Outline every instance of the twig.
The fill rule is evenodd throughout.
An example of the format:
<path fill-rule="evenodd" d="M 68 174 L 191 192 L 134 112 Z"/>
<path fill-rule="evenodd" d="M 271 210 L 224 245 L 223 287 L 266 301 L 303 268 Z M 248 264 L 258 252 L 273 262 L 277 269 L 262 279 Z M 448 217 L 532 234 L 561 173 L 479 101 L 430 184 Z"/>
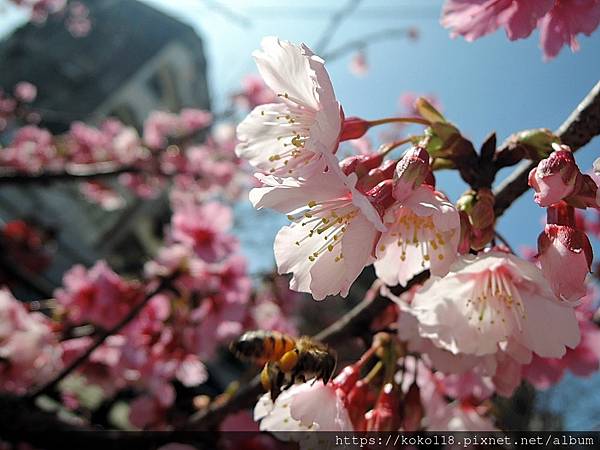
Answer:
<path fill-rule="evenodd" d="M 497 238 L 509 249 L 511 253 L 516 254 L 512 247 L 508 241 L 502 234 L 497 231 L 495 233 L 496 238 Z"/>
<path fill-rule="evenodd" d="M 408 28 L 390 28 L 386 29 L 380 30 L 366 34 L 359 38 L 350 41 L 322 55 L 323 59 L 329 62 L 354 51 L 362 49 L 376 42 L 381 41 L 389 40 L 397 38 L 404 38 L 408 36 L 410 29 Z"/>
<path fill-rule="evenodd" d="M 566 120 L 559 128 L 556 133 L 563 143 L 570 146 L 572 150 L 576 151 L 588 143 L 591 139 L 600 134 L 600 82 L 598 82 Z M 527 177 L 529 173 L 538 163 L 526 161 L 522 161 L 511 174 L 501 184 L 494 192 L 496 197 L 495 206 L 496 217 L 500 216 L 512 203 L 528 189 Z"/>
<path fill-rule="evenodd" d="M 112 164 L 108 165 L 99 163 L 100 164 L 81 165 L 69 168 L 65 170 L 53 172 L 28 173 L 15 171 L 0 171 L 0 184 L 14 184 L 23 182 L 44 183 L 57 181 L 74 180 L 82 180 L 112 177 L 125 173 L 132 173 L 139 172 L 140 168 L 129 166 L 116 166 Z"/>
<path fill-rule="evenodd" d="M 360 4 L 361 0 L 348 0 L 344 6 L 332 15 L 330 20 L 324 31 L 314 47 L 315 53 L 322 54 L 331 40 L 337 29 L 342 24 L 343 20 L 353 12 Z"/>
<path fill-rule="evenodd" d="M 49 382 L 33 392 L 29 396 L 30 399 L 34 399 L 41 395 L 50 394 L 58 385 L 58 384 L 84 362 L 85 362 L 92 353 L 105 342 L 108 337 L 117 333 L 122 330 L 125 326 L 135 318 L 142 309 L 146 306 L 150 299 L 167 287 L 173 277 L 171 277 L 161 279 L 157 287 L 150 292 L 146 294 L 142 301 L 133 307 L 117 324 L 110 328 L 99 333 L 95 342 L 61 371 L 56 377 Z"/>
<path fill-rule="evenodd" d="M 203 0 L 203 3 L 210 9 L 220 14 L 227 19 L 236 24 L 242 27 L 247 29 L 252 27 L 252 23 L 249 18 L 217 1 L 211 0 Z"/>

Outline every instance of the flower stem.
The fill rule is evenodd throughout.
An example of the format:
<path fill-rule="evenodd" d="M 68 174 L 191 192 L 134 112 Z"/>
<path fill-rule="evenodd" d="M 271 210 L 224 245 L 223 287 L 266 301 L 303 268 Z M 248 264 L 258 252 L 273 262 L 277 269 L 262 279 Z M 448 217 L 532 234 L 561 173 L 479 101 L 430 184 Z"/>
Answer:
<path fill-rule="evenodd" d="M 409 136 L 409 137 L 399 140 L 384 144 L 381 145 L 379 149 L 379 154 L 385 156 L 391 152 L 393 150 L 405 144 L 412 142 L 415 138 L 417 136 Z"/>
<path fill-rule="evenodd" d="M 427 126 L 431 125 L 430 121 L 419 117 L 392 117 L 388 118 L 380 119 L 368 122 L 369 127 L 391 123 L 410 123 L 423 125 Z"/>

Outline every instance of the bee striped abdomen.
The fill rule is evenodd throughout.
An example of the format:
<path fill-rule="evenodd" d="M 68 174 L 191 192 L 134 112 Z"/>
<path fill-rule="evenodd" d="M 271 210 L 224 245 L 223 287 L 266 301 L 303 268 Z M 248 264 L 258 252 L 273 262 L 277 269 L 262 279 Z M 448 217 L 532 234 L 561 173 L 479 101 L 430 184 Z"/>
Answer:
<path fill-rule="evenodd" d="M 243 335 L 235 342 L 231 346 L 232 351 L 240 358 L 253 360 L 259 362 L 273 362 L 278 360 L 287 352 L 291 350 L 295 347 L 295 339 L 275 331 L 265 331 L 259 330 L 247 332 Z"/>

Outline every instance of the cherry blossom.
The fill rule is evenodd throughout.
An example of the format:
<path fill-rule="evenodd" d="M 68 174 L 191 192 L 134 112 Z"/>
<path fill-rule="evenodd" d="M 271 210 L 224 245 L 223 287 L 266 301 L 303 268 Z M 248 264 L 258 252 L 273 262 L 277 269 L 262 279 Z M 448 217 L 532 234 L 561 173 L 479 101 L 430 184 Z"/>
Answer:
<path fill-rule="evenodd" d="M 170 235 L 174 241 L 190 246 L 200 258 L 208 262 L 217 262 L 237 248 L 237 241 L 234 237 L 226 233 L 232 226 L 233 218 L 231 209 L 219 202 L 209 202 L 202 205 L 188 203 L 176 208 L 172 217 Z"/>
<path fill-rule="evenodd" d="M 343 401 L 341 391 L 332 383 L 325 384 L 321 381 L 314 382 L 310 380 L 305 383 L 294 385 L 278 396 L 274 403 L 267 394 L 260 398 L 254 410 L 254 419 L 260 422 L 260 430 L 273 432 L 314 430 L 319 431 L 353 431 L 352 425 Z"/>
<path fill-rule="evenodd" d="M 54 293 L 58 302 L 64 309 L 67 315 L 74 324 L 80 324 L 88 322 L 107 328 L 114 326 L 137 302 L 141 301 L 141 292 L 138 284 L 125 281 L 104 262 L 100 261 L 88 270 L 80 265 L 75 266 L 64 275 L 64 287 L 59 289 Z"/>
<path fill-rule="evenodd" d="M 582 182 L 582 177 L 571 150 L 565 146 L 560 146 L 554 145 L 555 150 L 548 158 L 541 161 L 536 168 L 532 169 L 529 175 L 529 184 L 535 191 L 535 202 L 542 207 L 547 207 L 560 201 L 572 194 L 579 188 Z"/>
<path fill-rule="evenodd" d="M 547 224 L 538 239 L 538 259 L 542 272 L 550 284 L 556 296 L 565 301 L 575 302 L 586 294 L 585 279 L 590 271 L 593 257 L 591 245 L 585 233 L 573 227 L 565 225 Z M 568 271 L 564 270 L 565 266 L 569 267 Z"/>
<path fill-rule="evenodd" d="M 425 268 L 430 268 L 432 275 L 444 276 L 456 257 L 460 233 L 460 222 L 458 212 L 443 194 L 424 184 L 415 190 L 405 199 L 388 210 L 383 220 L 389 229 L 379 239 L 376 252 L 377 260 L 374 265 L 378 276 L 388 285 L 405 284 L 415 275 Z"/>
<path fill-rule="evenodd" d="M 540 42 L 546 59 L 551 59 L 557 56 L 563 46 L 568 45 L 573 52 L 578 51 L 580 47 L 576 36 L 580 33 L 590 36 L 597 28 L 600 23 L 600 3 L 595 0 L 557 0 L 550 11 L 539 21 L 540 33 Z"/>
<path fill-rule="evenodd" d="M 352 74 L 358 77 L 363 77 L 367 75 L 369 68 L 365 51 L 362 50 L 355 53 L 352 58 L 349 65 L 349 69 Z"/>
<path fill-rule="evenodd" d="M 495 354 L 498 350 L 498 345 L 509 346 L 507 350 L 514 354 L 511 345 L 515 345 L 526 352 L 533 352 L 543 357 L 560 357 L 564 355 L 567 347 L 573 348 L 579 343 L 579 328 L 572 308 L 559 304 L 539 269 L 533 264 L 503 252 L 493 251 L 476 256 L 465 256 L 458 259 L 444 278 L 431 278 L 416 295 L 412 303 L 412 309 L 419 322 L 420 335 L 429 338 L 438 346 L 455 354 L 462 353 L 477 355 Z"/>
<path fill-rule="evenodd" d="M 301 177 L 324 168 L 327 160 L 321 157 L 324 153 L 331 154 L 336 152 L 343 119 L 341 108 L 335 97 L 332 85 L 324 66 L 324 61 L 313 53 L 305 44 L 297 45 L 271 37 L 265 37 L 262 42 L 262 50 L 254 52 L 254 56 L 260 73 L 268 87 L 276 93 L 282 102 L 257 106 L 238 127 L 237 132 L 240 143 L 236 150 L 238 156 L 245 158 L 258 170 L 280 176 L 290 176 Z"/>
<path fill-rule="evenodd" d="M 593 310 L 590 306 L 591 295 L 596 293 L 591 289 L 576 310 L 577 317 L 579 324 L 581 335 L 580 343 L 573 349 L 568 349 L 564 357 L 559 359 L 555 358 L 542 358 L 534 355 L 530 364 L 523 367 L 523 376 L 538 389 L 547 389 L 561 380 L 567 370 L 580 377 L 590 376 L 599 370 L 600 360 L 600 328 L 592 320 Z"/>
<path fill-rule="evenodd" d="M 328 172 L 318 174 L 304 182 L 289 178 L 283 179 L 271 176 L 261 176 L 264 187 L 252 189 L 249 197 L 256 208 L 269 207 L 287 214 L 293 224 L 282 228 L 275 239 L 275 257 L 280 274 L 292 272 L 293 276 L 289 286 L 294 290 L 311 293 L 315 299 L 320 300 L 329 295 L 339 294 L 346 296 L 351 285 L 369 261 L 379 232 L 385 229 L 376 208 L 372 205 L 367 194 L 363 194 L 354 188 L 357 178 L 355 174 L 346 177 L 336 164 L 332 163 Z"/>
<path fill-rule="evenodd" d="M 495 31 L 503 26 L 510 40 L 527 38 L 536 27 L 538 19 L 544 16 L 552 7 L 554 0 L 448 0 L 444 6 L 441 22 L 443 26 L 452 30 L 452 36 L 462 35 L 468 41 L 472 41 Z"/>
<path fill-rule="evenodd" d="M 2 289 L 0 293 L 0 390 L 20 394 L 26 393 L 27 389 L 48 380 L 62 368 L 61 351 L 57 338 L 52 331 L 51 324 L 47 317 L 37 312 L 29 313 L 23 304 L 14 298 L 8 290 Z"/>

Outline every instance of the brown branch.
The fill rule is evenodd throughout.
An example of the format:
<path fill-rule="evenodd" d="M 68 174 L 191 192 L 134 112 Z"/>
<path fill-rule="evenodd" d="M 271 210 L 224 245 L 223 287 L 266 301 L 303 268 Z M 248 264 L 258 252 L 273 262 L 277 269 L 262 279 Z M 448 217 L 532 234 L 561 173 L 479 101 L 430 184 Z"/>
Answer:
<path fill-rule="evenodd" d="M 591 139 L 600 134 L 600 82 L 598 82 L 566 120 L 559 128 L 556 133 L 563 143 L 570 146 L 572 150 L 576 151 L 588 143 Z M 522 161 L 517 167 L 512 174 L 507 177 L 494 192 L 496 196 L 495 211 L 498 218 L 517 198 L 527 191 L 528 187 L 527 179 L 529 172 L 538 164 L 534 162 Z"/>
<path fill-rule="evenodd" d="M 324 54 L 323 59 L 328 62 L 334 60 L 354 51 L 363 49 L 376 42 L 409 37 L 411 28 L 391 28 L 380 30 L 366 34 L 360 38 L 354 39 Z"/>
<path fill-rule="evenodd" d="M 138 315 L 141 310 L 148 304 L 149 300 L 168 286 L 172 280 L 172 276 L 167 278 L 163 278 L 157 286 L 144 296 L 144 298 L 135 306 L 114 326 L 106 330 L 101 331 L 98 335 L 96 341 L 81 354 L 59 372 L 54 379 L 36 390 L 29 395 L 29 399 L 34 399 L 42 395 L 52 393 L 61 381 L 87 360 L 92 353 L 105 342 L 108 337 L 117 333 L 121 330 Z"/>
<path fill-rule="evenodd" d="M 30 173 L 14 171 L 0 171 L 0 184 L 15 184 L 24 182 L 35 183 L 46 183 L 58 181 L 74 180 L 79 181 L 113 177 L 125 173 L 135 173 L 140 171 L 139 168 L 131 166 L 119 166 L 112 164 L 97 163 L 86 165 L 78 165 L 61 171 L 49 172 Z"/>
<path fill-rule="evenodd" d="M 331 16 L 330 20 L 322 35 L 318 40 L 314 47 L 316 53 L 319 54 L 323 53 L 336 31 L 341 25 L 344 19 L 351 14 L 358 7 L 362 0 L 348 0 L 346 4 Z"/>

